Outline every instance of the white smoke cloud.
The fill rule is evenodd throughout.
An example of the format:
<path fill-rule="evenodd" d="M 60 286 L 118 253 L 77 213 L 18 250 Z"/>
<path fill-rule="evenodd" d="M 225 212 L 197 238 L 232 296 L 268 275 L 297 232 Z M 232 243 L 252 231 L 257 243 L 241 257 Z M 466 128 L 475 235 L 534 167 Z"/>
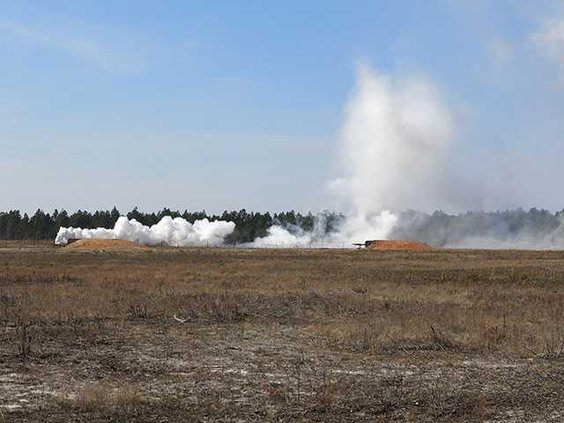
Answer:
<path fill-rule="evenodd" d="M 362 242 L 366 240 L 384 239 L 388 239 L 391 232 L 395 226 L 398 220 L 398 216 L 387 210 L 383 210 L 379 212 L 369 213 L 359 213 L 348 215 L 343 223 L 332 237 L 337 245 L 341 244 L 348 247 L 352 246 L 353 243 Z"/>
<path fill-rule="evenodd" d="M 357 84 L 346 109 L 345 122 L 342 129 L 342 144 L 340 149 L 341 165 L 343 174 L 340 180 L 340 195 L 344 197 L 353 214 L 370 215 L 388 209 L 396 212 L 410 208 L 433 209 L 444 202 L 445 190 L 441 182 L 445 157 L 453 132 L 453 120 L 449 111 L 441 99 L 437 89 L 428 81 L 422 78 L 395 79 L 390 76 L 378 73 L 363 65 L 358 69 Z"/>
<path fill-rule="evenodd" d="M 293 234 L 290 229 L 275 225 L 268 229 L 266 236 L 258 238 L 248 245 L 249 247 L 258 248 L 308 248 L 313 246 L 315 238 L 313 234 L 302 230 L 301 228 L 295 228 Z"/>
<path fill-rule="evenodd" d="M 371 215 L 349 215 L 336 225 L 335 229 L 329 232 L 325 232 L 325 215 L 317 215 L 315 226 L 312 232 L 305 231 L 298 227 L 293 226 L 288 228 L 276 225 L 269 228 L 267 236 L 256 240 L 247 246 L 258 248 L 294 247 L 301 248 L 315 247 L 320 248 L 351 248 L 353 243 L 362 242 L 369 239 L 387 239 L 399 218 L 386 210 L 379 213 Z"/>
<path fill-rule="evenodd" d="M 443 185 L 445 157 L 453 134 L 453 118 L 438 91 L 429 81 L 422 78 L 397 79 L 375 71 L 364 65 L 359 65 L 357 73 L 357 82 L 345 110 L 345 119 L 340 134 L 339 154 L 341 175 L 329 184 L 330 190 L 336 194 L 347 211 L 346 218 L 334 233 L 326 234 L 317 234 L 302 233 L 278 227 L 271 229 L 267 237 L 256 240 L 253 246 L 278 245 L 301 246 L 314 243 L 336 247 L 347 246 L 370 239 L 387 239 L 398 220 L 396 213 L 406 209 L 432 209 L 445 204 L 449 197 L 448 189 Z"/>
<path fill-rule="evenodd" d="M 234 232 L 235 226 L 234 222 L 218 221 L 211 222 L 207 219 L 197 220 L 193 224 L 182 218 L 172 218 L 168 216 L 163 217 L 158 223 L 150 227 L 143 225 L 134 219 L 130 220 L 122 216 L 117 220 L 113 229 L 99 228 L 95 229 L 69 228 L 60 228 L 55 240 L 56 245 L 66 245 L 70 239 L 115 239 L 126 240 L 145 245 L 157 245 L 162 244 L 179 247 L 190 246 L 218 246 L 223 244 L 224 238 Z"/>

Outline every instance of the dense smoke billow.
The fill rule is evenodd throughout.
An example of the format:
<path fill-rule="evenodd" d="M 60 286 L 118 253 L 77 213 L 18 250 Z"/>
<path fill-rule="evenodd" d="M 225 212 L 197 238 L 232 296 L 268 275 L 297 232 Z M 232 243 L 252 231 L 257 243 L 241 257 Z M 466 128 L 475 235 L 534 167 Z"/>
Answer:
<path fill-rule="evenodd" d="M 219 221 L 211 222 L 207 219 L 197 220 L 193 224 L 182 218 L 172 218 L 168 216 L 163 217 L 158 223 L 149 227 L 141 224 L 134 219 L 130 220 L 122 216 L 117 221 L 113 229 L 98 228 L 94 229 L 68 228 L 60 228 L 55 240 L 56 245 L 66 245 L 70 239 L 115 239 L 126 240 L 145 245 L 157 245 L 161 244 L 180 247 L 185 246 L 217 246 L 222 244 L 225 238 L 235 230 L 235 224 L 231 222 Z"/>
<path fill-rule="evenodd" d="M 327 228 L 326 221 L 328 214 L 321 214 L 316 217 L 314 229 L 310 231 L 305 231 L 299 227 L 294 225 L 281 226 L 277 225 L 271 227 L 265 237 L 258 238 L 246 246 L 258 248 L 269 247 L 310 247 L 343 248 L 352 247 L 354 243 L 370 239 L 386 239 L 397 222 L 397 216 L 385 210 L 379 213 L 370 215 L 352 214 L 341 216 L 335 220 L 331 228 Z"/>
<path fill-rule="evenodd" d="M 332 247 L 348 246 L 369 239 L 387 239 L 398 221 L 397 212 L 410 208 L 427 209 L 444 205 L 449 196 L 443 182 L 445 157 L 453 132 L 453 119 L 435 87 L 423 78 L 397 80 L 387 75 L 377 73 L 365 65 L 360 65 L 357 72 L 357 84 L 351 95 L 345 111 L 344 123 L 340 132 L 338 153 L 340 175 L 330 183 L 330 188 L 346 211 L 346 217 L 332 233 L 304 233 L 286 228 L 273 228 L 267 237 L 255 241 L 254 246 L 271 245 L 299 245 L 316 244 Z"/>
<path fill-rule="evenodd" d="M 341 198 L 351 214 L 367 216 L 386 210 L 399 211 L 415 207 L 426 210 L 445 206 L 446 190 L 443 185 L 445 156 L 453 135 L 453 120 L 437 89 L 428 81 L 420 77 L 402 80 L 378 73 L 365 66 L 360 66 L 357 72 L 357 83 L 345 111 L 345 118 L 340 137 L 339 156 L 341 176 L 332 183 L 332 187 Z"/>

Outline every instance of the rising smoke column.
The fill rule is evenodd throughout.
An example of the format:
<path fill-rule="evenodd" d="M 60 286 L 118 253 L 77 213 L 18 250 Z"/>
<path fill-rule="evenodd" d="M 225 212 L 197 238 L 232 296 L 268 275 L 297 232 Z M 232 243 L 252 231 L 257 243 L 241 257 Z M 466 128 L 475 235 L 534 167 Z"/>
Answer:
<path fill-rule="evenodd" d="M 453 133 L 452 117 L 441 99 L 437 90 L 429 81 L 422 78 L 395 79 L 388 75 L 375 72 L 362 64 L 357 71 L 357 84 L 346 108 L 345 120 L 341 133 L 340 162 L 343 175 L 339 181 L 341 192 L 354 214 L 368 215 L 387 209 L 397 212 L 411 208 L 435 208 L 444 201 L 445 194 L 441 181 L 446 152 Z"/>
<path fill-rule="evenodd" d="M 293 234 L 283 228 L 269 231 L 267 237 L 256 240 L 255 246 L 283 244 L 287 245 L 293 241 L 296 246 L 313 243 L 329 246 L 349 246 L 353 243 L 370 239 L 386 239 L 398 221 L 398 213 L 406 209 L 432 209 L 445 204 L 448 189 L 443 185 L 444 175 L 443 166 L 453 132 L 453 119 L 438 90 L 425 78 L 397 78 L 377 72 L 365 65 L 359 65 L 357 71 L 357 81 L 345 109 L 344 122 L 340 131 L 338 153 L 340 176 L 329 184 L 330 190 L 340 199 L 340 206 L 346 210 L 347 217 L 333 234 Z"/>
<path fill-rule="evenodd" d="M 115 239 L 126 240 L 145 245 L 157 245 L 162 244 L 179 247 L 190 246 L 217 246 L 223 244 L 224 238 L 234 232 L 235 226 L 234 222 L 218 221 L 211 222 L 207 219 L 197 220 L 193 224 L 182 218 L 163 217 L 158 223 L 150 227 L 143 225 L 134 219 L 130 220 L 122 216 L 117 220 L 113 229 L 99 228 L 95 229 L 67 228 L 60 228 L 55 240 L 56 245 L 66 245 L 70 239 Z"/>
<path fill-rule="evenodd" d="M 444 163 L 447 151 L 453 132 L 453 119 L 435 87 L 427 80 L 420 78 L 395 79 L 388 75 L 375 72 L 362 64 L 357 71 L 357 84 L 347 105 L 339 152 L 342 176 L 332 185 L 348 207 L 353 221 L 349 221 L 349 226 L 356 226 L 354 219 L 363 224 L 386 209 L 394 213 L 411 208 L 422 209 L 433 209 L 444 203 L 446 193 L 442 182 Z"/>

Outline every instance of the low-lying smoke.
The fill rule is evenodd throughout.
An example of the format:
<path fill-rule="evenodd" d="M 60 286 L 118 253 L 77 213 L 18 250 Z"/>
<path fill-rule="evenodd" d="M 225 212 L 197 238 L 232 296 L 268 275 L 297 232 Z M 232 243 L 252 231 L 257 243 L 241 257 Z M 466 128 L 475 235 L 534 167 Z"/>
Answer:
<path fill-rule="evenodd" d="M 275 225 L 269 228 L 267 236 L 257 239 L 247 246 L 256 248 L 289 247 L 297 247 L 304 248 L 313 247 L 336 248 L 347 248 L 352 247 L 353 243 L 370 239 L 386 239 L 397 221 L 397 216 L 385 210 L 378 214 L 370 215 L 347 215 L 335 223 L 334 228 L 328 231 L 325 222 L 326 216 L 322 214 L 317 216 L 313 231 L 305 231 L 295 226 L 284 227 Z"/>
<path fill-rule="evenodd" d="M 197 220 L 193 224 L 182 218 L 172 218 L 168 216 L 163 217 L 158 223 L 150 227 L 143 225 L 134 219 L 130 220 L 122 216 L 117 220 L 113 229 L 98 228 L 94 229 L 71 228 L 60 228 L 55 240 L 56 245 L 66 245 L 70 239 L 115 239 L 126 240 L 145 245 L 157 245 L 161 244 L 178 247 L 193 246 L 218 246 L 223 244 L 225 237 L 233 233 L 235 226 L 234 222 L 218 221 L 211 222 L 207 219 Z"/>
<path fill-rule="evenodd" d="M 412 211 L 405 212 L 400 214 L 397 225 L 392 229 L 391 236 L 400 239 L 416 239 L 438 247 L 463 248 L 516 249 L 564 249 L 564 216 L 560 213 L 554 214 L 548 211 L 533 209 L 526 211 L 520 209 L 501 212 L 470 212 L 458 215 L 451 215 L 440 212 L 429 214 Z"/>

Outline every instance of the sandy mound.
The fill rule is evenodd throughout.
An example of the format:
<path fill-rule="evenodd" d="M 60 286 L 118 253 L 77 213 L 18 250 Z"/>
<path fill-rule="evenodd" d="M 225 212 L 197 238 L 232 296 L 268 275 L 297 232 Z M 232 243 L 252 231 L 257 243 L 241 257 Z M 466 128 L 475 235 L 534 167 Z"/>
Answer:
<path fill-rule="evenodd" d="M 66 246 L 67 249 L 88 250 L 109 250 L 113 251 L 136 250 L 148 250 L 149 247 L 124 240 L 113 240 L 91 239 L 82 239 L 71 243 Z"/>
<path fill-rule="evenodd" d="M 386 240 L 385 240 L 378 240 L 367 243 L 367 248 L 377 250 L 382 250 L 395 251 L 399 250 L 420 251 L 430 250 L 434 248 L 424 243 L 413 241 Z"/>

